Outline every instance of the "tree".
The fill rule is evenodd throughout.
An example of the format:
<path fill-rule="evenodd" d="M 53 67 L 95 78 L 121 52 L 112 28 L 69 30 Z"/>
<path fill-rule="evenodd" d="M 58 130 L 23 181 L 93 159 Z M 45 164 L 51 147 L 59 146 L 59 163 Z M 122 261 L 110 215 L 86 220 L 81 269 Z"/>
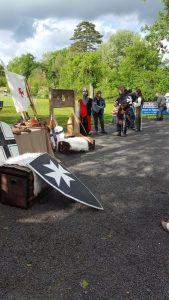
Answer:
<path fill-rule="evenodd" d="M 59 78 L 61 69 L 63 67 L 66 57 L 66 55 L 68 51 L 68 49 L 64 49 L 55 51 L 51 52 L 48 52 L 43 55 L 43 58 L 40 64 L 40 65 L 42 69 L 45 73 L 48 80 L 49 85 L 54 87 L 58 86 L 59 82 Z"/>
<path fill-rule="evenodd" d="M 29 78 L 29 82 L 31 87 L 31 91 L 33 96 L 37 96 L 42 97 L 46 96 L 48 97 L 49 86 L 48 83 L 45 73 L 40 66 L 33 70 Z"/>
<path fill-rule="evenodd" d="M 61 70 L 60 71 L 60 79 L 59 84 L 60 88 L 70 89 L 70 88 L 75 90 L 77 91 L 81 91 L 83 85 L 89 85 L 91 82 L 94 87 L 98 84 L 102 77 L 103 76 L 102 71 L 102 62 L 100 61 L 100 57 L 97 51 L 93 52 L 89 52 L 83 53 L 69 51 L 67 54 L 65 62 Z"/>
<path fill-rule="evenodd" d="M 97 52 L 90 52 L 86 53 L 83 53 L 81 59 L 81 60 L 79 63 L 79 80 L 81 83 L 81 85 L 85 84 L 89 85 L 91 83 L 93 86 L 95 88 L 101 79 L 103 75 L 102 72 L 102 63 L 100 60 L 100 58 Z"/>
<path fill-rule="evenodd" d="M 103 60 L 110 68 L 116 67 L 119 65 L 120 61 L 125 55 L 125 49 L 129 46 L 133 44 L 137 41 L 141 39 L 140 38 L 139 34 L 131 32 L 132 31 L 126 30 L 117 30 L 117 31 L 115 34 L 111 35 L 108 41 L 108 42 L 102 44 L 100 48 L 99 47 L 99 52 Z"/>
<path fill-rule="evenodd" d="M 145 40 L 141 40 L 132 45 L 131 45 L 126 49 L 126 53 L 125 57 L 121 61 L 119 68 L 119 75 L 121 82 L 129 88 L 137 88 L 135 87 L 141 88 L 146 99 L 153 99 L 155 94 L 158 90 L 157 85 L 159 85 L 160 77 L 158 73 L 159 67 L 160 69 L 161 58 L 158 51 L 156 47 L 151 45 Z"/>
<path fill-rule="evenodd" d="M 26 77 L 27 80 L 29 76 L 30 76 L 32 71 L 36 68 L 38 64 L 36 63 L 35 58 L 31 53 L 28 53 L 21 56 L 22 57 L 17 57 L 10 61 L 7 67 L 9 71 L 11 71 L 22 75 Z"/>
<path fill-rule="evenodd" d="M 0 87 L 5 87 L 7 83 L 6 84 L 6 79 L 3 66 L 0 65 Z"/>
<path fill-rule="evenodd" d="M 157 20 L 153 23 L 155 24 L 149 26 L 147 25 L 142 29 L 147 32 L 146 39 L 153 44 L 155 44 L 158 48 L 160 50 L 164 53 L 168 50 L 163 42 L 165 40 L 169 41 L 169 0 L 163 0 L 164 6 L 164 10 L 159 12 Z"/>
<path fill-rule="evenodd" d="M 100 44 L 102 43 L 102 36 L 95 28 L 95 24 L 92 23 L 87 21 L 83 21 L 77 25 L 77 27 L 74 31 L 74 33 L 71 39 L 69 39 L 75 42 L 71 45 L 71 49 L 74 51 L 83 52 L 95 51 Z"/>

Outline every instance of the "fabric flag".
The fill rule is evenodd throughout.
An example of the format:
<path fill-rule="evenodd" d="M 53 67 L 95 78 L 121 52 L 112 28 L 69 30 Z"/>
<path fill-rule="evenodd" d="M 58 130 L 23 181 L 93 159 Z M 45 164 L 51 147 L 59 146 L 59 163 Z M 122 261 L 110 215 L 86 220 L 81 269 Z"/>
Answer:
<path fill-rule="evenodd" d="M 28 98 L 25 83 L 25 77 L 21 75 L 19 75 L 15 73 L 10 72 L 5 69 L 5 72 L 8 83 L 9 89 L 10 87 L 11 96 L 12 98 L 17 112 L 28 112 Z"/>
<path fill-rule="evenodd" d="M 3 61 L 0 58 L 0 66 L 1 64 L 4 68 L 5 73 L 8 83 L 9 89 L 10 87 L 11 96 L 12 98 L 17 112 L 28 112 L 28 98 L 25 83 L 25 77 L 21 75 L 7 71 L 6 67 Z"/>

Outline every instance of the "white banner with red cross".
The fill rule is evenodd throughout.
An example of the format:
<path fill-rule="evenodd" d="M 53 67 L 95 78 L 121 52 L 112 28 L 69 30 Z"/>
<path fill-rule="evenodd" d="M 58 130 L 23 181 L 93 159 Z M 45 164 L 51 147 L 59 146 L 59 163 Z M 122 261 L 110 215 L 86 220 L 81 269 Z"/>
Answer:
<path fill-rule="evenodd" d="M 28 112 L 28 98 L 25 83 L 25 77 L 21 75 L 19 75 L 15 73 L 10 72 L 5 69 L 6 79 L 7 77 L 8 84 L 13 101 L 17 112 Z"/>

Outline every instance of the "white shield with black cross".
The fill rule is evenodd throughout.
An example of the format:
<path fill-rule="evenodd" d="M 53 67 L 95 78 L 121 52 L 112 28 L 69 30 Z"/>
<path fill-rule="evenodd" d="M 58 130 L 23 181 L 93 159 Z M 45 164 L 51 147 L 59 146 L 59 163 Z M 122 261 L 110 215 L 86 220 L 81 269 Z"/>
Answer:
<path fill-rule="evenodd" d="M 16 141 L 13 134 L 11 129 L 9 125 L 3 122 L 0 122 L 0 162 L 5 162 L 8 158 L 13 157 L 15 157 L 19 155 L 18 147 L 16 143 Z"/>

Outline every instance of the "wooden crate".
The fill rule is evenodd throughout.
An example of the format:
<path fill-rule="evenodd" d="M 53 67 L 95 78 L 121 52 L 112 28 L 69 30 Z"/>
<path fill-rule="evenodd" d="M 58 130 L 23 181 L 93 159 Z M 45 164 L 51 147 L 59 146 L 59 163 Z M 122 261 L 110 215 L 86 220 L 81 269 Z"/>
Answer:
<path fill-rule="evenodd" d="M 22 208 L 27 208 L 31 207 L 33 203 L 41 194 L 45 190 L 50 187 L 47 183 L 43 183 L 41 192 L 36 196 L 34 194 L 34 179 L 32 171 L 27 167 L 24 167 L 16 165 L 4 165 L 0 167 L 0 201 L 4 204 L 10 205 Z"/>

